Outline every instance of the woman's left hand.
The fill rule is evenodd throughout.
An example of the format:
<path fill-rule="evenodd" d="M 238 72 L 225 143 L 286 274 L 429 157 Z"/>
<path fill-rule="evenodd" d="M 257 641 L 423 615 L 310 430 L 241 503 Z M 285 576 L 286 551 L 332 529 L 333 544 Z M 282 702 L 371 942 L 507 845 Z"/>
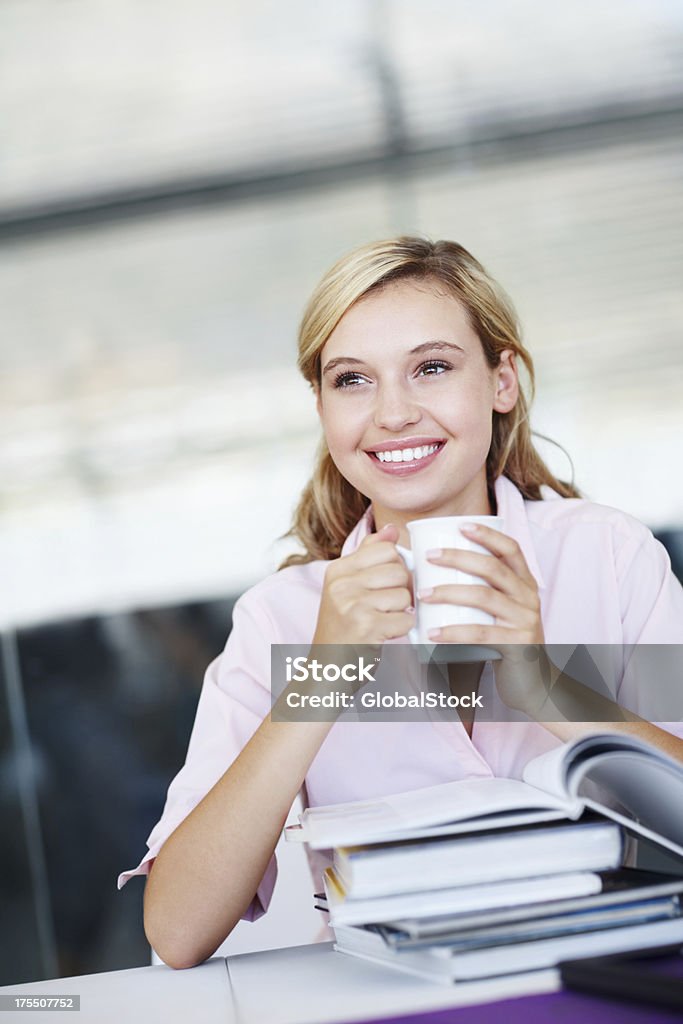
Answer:
<path fill-rule="evenodd" d="M 540 658 L 531 656 L 528 645 L 544 645 L 544 636 L 538 587 L 516 540 L 488 527 L 478 525 L 471 528 L 461 528 L 466 536 L 489 551 L 491 555 L 458 549 L 443 549 L 427 560 L 434 564 L 452 568 L 479 577 L 488 584 L 445 584 L 418 593 L 418 600 L 432 604 L 452 604 L 480 609 L 494 617 L 494 625 L 457 625 L 445 626 L 429 633 L 429 639 L 439 643 L 481 645 L 496 649 L 503 659 L 495 665 L 496 682 L 501 696 L 508 706 L 531 713 L 542 705 L 548 693 L 547 682 L 531 669 L 533 665 L 539 666 Z"/>

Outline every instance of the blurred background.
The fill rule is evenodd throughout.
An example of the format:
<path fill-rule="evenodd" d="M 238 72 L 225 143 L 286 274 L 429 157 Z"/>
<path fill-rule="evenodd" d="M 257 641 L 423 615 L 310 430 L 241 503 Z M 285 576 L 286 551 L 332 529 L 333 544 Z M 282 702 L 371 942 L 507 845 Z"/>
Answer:
<path fill-rule="evenodd" d="M 405 231 L 455 239 L 471 250 L 503 284 L 517 305 L 539 376 L 532 423 L 571 454 L 540 444 L 553 469 L 594 500 L 622 508 L 649 524 L 667 542 L 679 572 L 683 508 L 681 383 L 683 367 L 683 6 L 674 0 L 610 0 L 559 5 L 530 0 L 355 0 L 333 5 L 304 0 L 195 0 L 191 7 L 176 0 L 5 0 L 0 7 L 0 511 L 0 984 L 133 966 L 150 962 L 141 922 L 141 881 L 115 892 L 116 874 L 139 861 L 172 777 L 182 764 L 204 669 L 226 642 L 233 599 L 282 560 L 293 507 L 310 469 L 317 433 L 312 397 L 294 368 L 297 321 L 312 287 L 333 260 L 356 244 Z M 238 927 L 231 950 L 311 940 L 318 925 L 313 911 L 291 910 L 311 900 L 304 866 L 292 861 L 273 921 Z"/>

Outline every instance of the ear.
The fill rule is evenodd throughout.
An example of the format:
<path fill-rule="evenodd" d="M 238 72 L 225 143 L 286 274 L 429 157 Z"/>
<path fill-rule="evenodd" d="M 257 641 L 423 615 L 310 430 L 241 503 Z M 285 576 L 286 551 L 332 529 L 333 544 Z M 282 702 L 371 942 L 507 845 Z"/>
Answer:
<path fill-rule="evenodd" d="M 505 350 L 501 353 L 500 362 L 494 373 L 494 385 L 493 410 L 502 413 L 508 413 L 515 407 L 519 394 L 519 383 L 514 351 L 510 350 Z"/>
<path fill-rule="evenodd" d="M 313 389 L 316 401 L 316 409 L 319 419 L 323 418 L 322 417 L 322 409 L 321 392 L 319 384 L 314 384 Z"/>

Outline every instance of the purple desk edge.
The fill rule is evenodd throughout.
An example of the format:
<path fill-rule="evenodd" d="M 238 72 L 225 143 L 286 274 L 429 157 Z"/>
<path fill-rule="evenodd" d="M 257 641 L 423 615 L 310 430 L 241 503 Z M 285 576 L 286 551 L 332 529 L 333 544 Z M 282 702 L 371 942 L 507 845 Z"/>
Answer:
<path fill-rule="evenodd" d="M 680 1011 L 658 1007 L 652 1004 L 621 1001 L 584 994 L 565 989 L 554 993 L 520 997 L 478 1005 L 457 1007 L 443 1010 L 420 1012 L 399 1017 L 383 1018 L 373 1018 L 372 1024 L 544 1024 L 558 1022 L 591 1024 L 682 1024 Z M 681 976 L 683 979 L 683 958 L 679 957 L 677 966 L 681 967 Z"/>

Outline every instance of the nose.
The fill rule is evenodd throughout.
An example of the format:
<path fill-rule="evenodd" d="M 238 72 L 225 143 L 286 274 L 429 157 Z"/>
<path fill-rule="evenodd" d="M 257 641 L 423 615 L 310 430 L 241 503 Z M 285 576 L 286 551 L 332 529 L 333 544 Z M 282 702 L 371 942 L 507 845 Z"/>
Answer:
<path fill-rule="evenodd" d="M 399 431 L 409 425 L 413 425 L 418 422 L 421 416 L 421 411 L 409 388 L 399 382 L 382 385 L 377 391 L 374 417 L 375 425 L 393 432 Z"/>

